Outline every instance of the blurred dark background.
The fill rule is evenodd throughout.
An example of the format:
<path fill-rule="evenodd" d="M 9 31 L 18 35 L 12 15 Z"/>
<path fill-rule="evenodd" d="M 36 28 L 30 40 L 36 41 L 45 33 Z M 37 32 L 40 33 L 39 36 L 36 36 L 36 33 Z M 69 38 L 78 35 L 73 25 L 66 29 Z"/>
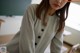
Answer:
<path fill-rule="evenodd" d="M 23 15 L 25 10 L 26 10 L 27 6 L 31 3 L 31 0 L 0 0 L 0 15 L 5 15 L 9 16 L 10 14 L 10 16 L 15 15 Z"/>

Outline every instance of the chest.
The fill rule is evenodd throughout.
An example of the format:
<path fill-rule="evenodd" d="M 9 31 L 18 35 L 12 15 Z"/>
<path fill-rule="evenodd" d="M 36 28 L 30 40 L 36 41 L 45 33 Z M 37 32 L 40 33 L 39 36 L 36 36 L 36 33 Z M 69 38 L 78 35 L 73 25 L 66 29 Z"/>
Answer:
<path fill-rule="evenodd" d="M 43 26 L 41 20 L 37 19 L 36 20 L 34 29 L 35 33 L 35 45 L 38 45 L 38 43 L 41 42 L 39 41 L 44 39 L 45 41 L 45 37 L 47 39 L 51 36 L 53 36 L 49 34 L 52 34 L 53 30 L 55 32 L 54 30 L 56 25 L 56 19 L 53 18 L 55 17 L 49 17 L 49 19 L 47 23 L 47 26 Z M 46 35 L 45 36 L 45 34 L 46 34 Z"/>
<path fill-rule="evenodd" d="M 43 34 L 46 28 L 46 26 L 43 26 L 41 22 L 41 20 L 36 20 L 35 27 L 34 26 L 35 36 L 35 45 L 37 45 L 43 36 Z"/>

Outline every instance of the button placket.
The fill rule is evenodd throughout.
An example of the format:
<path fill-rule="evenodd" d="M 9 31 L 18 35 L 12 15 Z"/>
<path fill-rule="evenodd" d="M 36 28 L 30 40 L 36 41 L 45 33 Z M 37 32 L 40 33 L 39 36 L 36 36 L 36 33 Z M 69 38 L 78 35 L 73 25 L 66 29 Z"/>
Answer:
<path fill-rule="evenodd" d="M 44 28 L 45 28 L 41 23 L 38 28 L 38 32 L 37 30 L 38 33 L 36 35 L 36 39 L 35 46 L 37 46 L 41 38 L 43 33 L 44 33 Z"/>

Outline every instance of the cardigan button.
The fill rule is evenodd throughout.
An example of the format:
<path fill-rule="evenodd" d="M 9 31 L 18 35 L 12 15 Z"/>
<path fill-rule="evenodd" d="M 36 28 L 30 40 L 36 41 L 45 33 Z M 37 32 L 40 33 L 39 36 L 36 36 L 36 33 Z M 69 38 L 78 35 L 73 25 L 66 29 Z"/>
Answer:
<path fill-rule="evenodd" d="M 37 45 L 37 43 L 34 44 Z"/>
<path fill-rule="evenodd" d="M 38 36 L 39 40 L 41 37 L 42 36 Z"/>
<path fill-rule="evenodd" d="M 44 31 L 44 29 L 41 29 L 41 31 Z"/>

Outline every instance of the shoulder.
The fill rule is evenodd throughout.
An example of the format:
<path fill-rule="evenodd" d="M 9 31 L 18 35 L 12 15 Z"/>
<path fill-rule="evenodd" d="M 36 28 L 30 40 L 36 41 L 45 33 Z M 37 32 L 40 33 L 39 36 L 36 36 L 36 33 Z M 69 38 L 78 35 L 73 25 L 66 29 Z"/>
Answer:
<path fill-rule="evenodd" d="M 29 7 L 36 7 L 40 4 L 30 4 Z"/>
<path fill-rule="evenodd" d="M 31 5 L 27 5 L 29 6 L 25 9 L 30 10 L 36 10 L 36 9 L 38 5 L 39 4 L 29 4 Z"/>
<path fill-rule="evenodd" d="M 31 4 L 27 6 L 25 13 L 30 15 L 33 16 L 35 15 L 36 9 L 38 5 L 39 4 Z"/>
<path fill-rule="evenodd" d="M 27 6 L 24 16 L 28 18 L 33 21 L 37 20 L 36 19 L 35 17 L 36 13 L 36 9 L 38 5 L 39 4 L 31 4 Z"/>

